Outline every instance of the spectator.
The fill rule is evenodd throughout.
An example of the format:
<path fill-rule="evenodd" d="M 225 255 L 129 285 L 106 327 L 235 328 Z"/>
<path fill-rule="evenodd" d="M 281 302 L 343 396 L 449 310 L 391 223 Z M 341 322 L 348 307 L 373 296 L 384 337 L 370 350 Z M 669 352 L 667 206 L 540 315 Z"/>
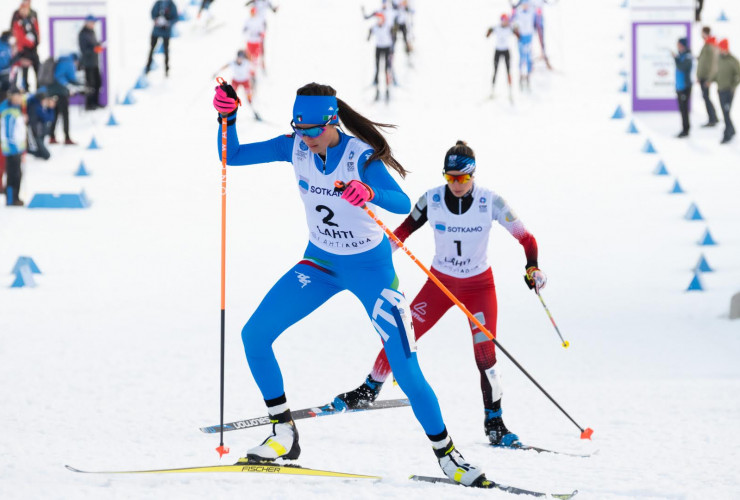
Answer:
<path fill-rule="evenodd" d="M 22 175 L 21 166 L 22 156 L 26 149 L 26 125 L 22 110 L 24 103 L 23 93 L 16 87 L 10 87 L 7 99 L 0 104 L 0 122 L 2 123 L 0 137 L 0 150 L 6 161 L 7 176 L 6 199 L 7 205 L 20 206 L 25 205 L 19 196 Z"/>
<path fill-rule="evenodd" d="M 47 89 L 42 87 L 37 93 L 28 97 L 26 101 L 26 107 L 28 119 L 28 153 L 38 158 L 46 160 L 50 159 L 50 153 L 44 144 L 44 140 L 50 128 L 54 118 L 57 98 L 47 94 Z"/>
<path fill-rule="evenodd" d="M 32 66 L 37 79 L 39 70 L 40 62 L 37 50 L 40 38 L 39 31 L 38 18 L 35 11 L 31 10 L 30 5 L 30 0 L 23 0 L 19 8 L 13 15 L 12 32 L 16 40 L 18 55 L 23 67 L 22 74 L 23 87 L 27 90 L 29 89 L 28 78 L 28 67 Z"/>
<path fill-rule="evenodd" d="M 709 92 L 711 84 L 717 71 L 718 50 L 715 44 L 715 38 L 711 36 L 711 32 L 710 27 L 706 26 L 702 28 L 702 37 L 705 42 L 701 50 L 697 60 L 697 79 L 701 89 L 708 116 L 708 123 L 704 124 L 703 127 L 714 127 L 718 122 L 716 111 L 709 97 Z"/>
<path fill-rule="evenodd" d="M 55 131 L 59 115 L 62 114 L 63 126 L 65 138 L 64 145 L 75 145 L 76 143 L 72 141 L 69 135 L 69 99 L 71 94 L 81 91 L 81 85 L 76 78 L 76 69 L 78 62 L 78 58 L 77 54 L 73 53 L 59 58 L 54 71 L 54 82 L 48 87 L 48 94 L 57 97 L 57 102 L 50 132 L 50 144 L 56 144 Z"/>
<path fill-rule="evenodd" d="M 0 102 L 4 101 L 6 92 L 10 89 L 10 74 L 13 61 L 13 51 L 12 36 L 9 31 L 5 31 L 0 36 Z"/>
<path fill-rule="evenodd" d="M 695 13 L 695 19 L 696 23 L 701 22 L 701 12 L 703 8 L 703 1 L 705 0 L 696 0 Z"/>
<path fill-rule="evenodd" d="M 177 8 L 173 0 L 157 0 L 154 5 L 151 11 L 151 17 L 154 21 L 154 25 L 151 37 L 151 46 L 147 64 L 145 69 L 145 73 L 149 73 L 151 66 L 154 52 L 158 39 L 162 39 L 165 57 L 165 76 L 168 76 L 169 68 L 169 41 L 174 23 L 178 21 L 178 13 Z"/>
<path fill-rule="evenodd" d="M 723 39 L 718 44 L 720 53 L 718 61 L 718 69 L 715 79 L 717 84 L 720 103 L 725 123 L 725 128 L 721 144 L 725 144 L 729 142 L 735 134 L 734 126 L 731 120 L 730 113 L 735 90 L 740 82 L 740 64 L 736 58 L 729 52 L 729 44 L 727 39 Z"/>
<path fill-rule="evenodd" d="M 684 138 L 688 136 L 690 127 L 689 118 L 689 102 L 691 91 L 691 71 L 693 63 L 692 57 L 689 51 L 687 38 L 679 38 L 677 45 L 678 53 L 672 53 L 676 66 L 676 72 L 675 83 L 679 108 L 682 119 L 682 131 L 676 136 L 679 138 Z"/>
<path fill-rule="evenodd" d="M 85 70 L 85 84 L 88 90 L 85 107 L 86 110 L 94 110 L 100 107 L 99 99 L 100 89 L 102 85 L 102 81 L 99 66 L 99 55 L 103 49 L 102 45 L 98 42 L 95 28 L 96 18 L 90 14 L 85 20 L 85 23 L 78 36 L 79 47 L 81 55 L 80 65 Z"/>

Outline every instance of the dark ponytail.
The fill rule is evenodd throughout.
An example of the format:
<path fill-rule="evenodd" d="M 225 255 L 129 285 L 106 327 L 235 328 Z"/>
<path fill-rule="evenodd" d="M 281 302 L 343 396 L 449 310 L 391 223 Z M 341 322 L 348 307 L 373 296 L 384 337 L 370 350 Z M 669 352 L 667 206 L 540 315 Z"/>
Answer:
<path fill-rule="evenodd" d="M 469 147 L 465 141 L 458 140 L 455 146 L 452 147 L 447 151 L 446 156 L 453 155 L 461 155 L 469 157 L 474 159 L 475 155 L 474 151 Z"/>
<path fill-rule="evenodd" d="M 351 134 L 372 147 L 374 151 L 365 164 L 377 159 L 381 161 L 394 170 L 403 178 L 407 174 L 407 170 L 393 157 L 391 149 L 378 128 L 396 128 L 395 125 L 380 123 L 372 121 L 357 112 L 341 99 L 337 98 L 337 102 L 339 110 L 338 115 L 343 125 Z M 336 91 L 331 86 L 314 83 L 310 83 L 298 89 L 297 95 L 336 96 Z"/>

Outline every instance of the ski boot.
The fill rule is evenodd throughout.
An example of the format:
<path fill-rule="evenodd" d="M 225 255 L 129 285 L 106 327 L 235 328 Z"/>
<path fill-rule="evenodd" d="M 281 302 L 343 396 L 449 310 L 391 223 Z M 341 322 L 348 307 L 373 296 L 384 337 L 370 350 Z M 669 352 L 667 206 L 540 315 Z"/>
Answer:
<path fill-rule="evenodd" d="M 486 416 L 484 422 L 485 433 L 492 445 L 502 447 L 516 447 L 521 445 L 518 436 L 508 430 L 503 422 L 501 415 L 502 414 L 501 410 L 495 411 L 487 409 L 485 410 Z"/>
<path fill-rule="evenodd" d="M 455 447 L 451 439 L 445 447 L 434 450 L 441 468 L 447 477 L 455 482 L 465 486 L 477 486 L 482 484 L 486 479 L 485 475 L 480 468 L 467 462 Z"/>
<path fill-rule="evenodd" d="M 366 408 L 376 400 L 384 382 L 374 381 L 369 374 L 364 383 L 354 390 L 336 396 L 332 403 L 335 409 L 339 411 L 344 411 L 348 409 Z"/>
<path fill-rule="evenodd" d="M 247 451 L 247 457 L 239 459 L 237 464 L 261 462 L 272 462 L 279 458 L 287 460 L 294 460 L 299 457 L 301 450 L 298 442 L 299 436 L 289 409 L 282 413 L 271 417 L 273 428 L 272 432 L 262 444 Z"/>

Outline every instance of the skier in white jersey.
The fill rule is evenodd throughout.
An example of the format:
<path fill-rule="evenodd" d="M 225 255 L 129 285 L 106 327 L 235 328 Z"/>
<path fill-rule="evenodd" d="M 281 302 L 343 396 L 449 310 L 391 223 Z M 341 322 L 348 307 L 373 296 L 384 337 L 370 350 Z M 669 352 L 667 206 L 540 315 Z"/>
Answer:
<path fill-rule="evenodd" d="M 242 31 L 245 43 L 245 51 L 254 65 L 261 65 L 263 70 L 265 69 L 264 56 L 264 45 L 265 23 L 264 19 L 259 16 L 256 7 L 251 7 L 249 16 L 244 23 Z"/>
<path fill-rule="evenodd" d="M 263 120 L 253 107 L 253 96 L 256 89 L 256 67 L 249 58 L 248 54 L 243 50 L 238 50 L 236 59 L 220 68 L 219 72 L 229 67 L 232 76 L 231 85 L 238 94 L 240 88 L 243 89 L 246 99 L 254 115 L 255 120 L 259 121 Z M 216 79 L 218 72 L 212 76 Z"/>
<path fill-rule="evenodd" d="M 461 140 L 445 154 L 443 174 L 448 184 L 429 190 L 419 199 L 410 215 L 393 233 L 402 241 L 428 222 L 434 233 L 435 251 L 431 271 L 480 321 L 492 334 L 496 336 L 497 304 L 492 272 L 487 260 L 489 236 L 493 221 L 497 222 L 519 241 L 525 250 L 527 286 L 539 290 L 546 285 L 546 276 L 538 267 L 537 259 L 538 253 L 536 240 L 527 230 L 504 199 L 494 192 L 474 183 L 475 161 L 474 151 Z M 476 363 L 479 370 L 484 407 L 484 431 L 491 445 L 503 447 L 521 446 L 518 436 L 507 429 L 502 418 L 501 398 L 503 394 L 494 343 L 470 321 Z M 415 336 L 417 340 L 434 326 L 437 322 L 454 304 L 429 278 L 411 304 Z M 366 381 L 355 390 L 336 396 L 333 406 L 352 409 L 367 406 L 376 399 L 383 384 L 392 370 L 385 351 L 381 351 Z"/>
<path fill-rule="evenodd" d="M 509 16 L 505 13 L 501 15 L 499 24 L 489 28 L 486 34 L 487 38 L 494 34 L 495 40 L 495 49 L 493 62 L 494 66 L 491 95 L 493 97 L 499 61 L 502 56 L 504 58 L 507 74 L 507 78 L 510 100 L 512 97 L 512 82 L 510 68 L 510 53 L 509 49 L 511 40 L 513 36 L 513 29 L 510 23 Z"/>
<path fill-rule="evenodd" d="M 522 0 L 518 6 L 514 9 L 514 13 L 511 19 L 515 34 L 518 38 L 520 82 L 520 88 L 525 88 L 530 89 L 530 74 L 532 70 L 532 42 L 535 29 L 535 19 L 536 13 L 529 0 Z"/>
<path fill-rule="evenodd" d="M 278 7 L 273 5 L 269 0 L 250 0 L 244 5 L 248 6 L 253 5 L 250 9 L 250 13 L 261 21 L 261 26 L 262 30 L 260 35 L 261 37 L 260 43 L 261 59 L 261 65 L 263 70 L 265 70 L 265 42 L 267 26 L 267 14 L 268 10 L 276 14 Z"/>
<path fill-rule="evenodd" d="M 368 37 L 369 41 L 371 37 L 375 37 L 375 74 L 373 82 L 376 89 L 375 100 L 379 100 L 381 92 L 379 84 L 380 66 L 380 61 L 382 57 L 384 66 L 385 98 L 388 102 L 390 98 L 389 86 L 392 80 L 392 52 L 393 48 L 392 25 L 386 18 L 385 14 L 381 13 L 374 14 L 378 22 L 369 30 Z"/>
<path fill-rule="evenodd" d="M 530 0 L 535 13 L 535 17 L 534 22 L 540 45 L 542 57 L 543 58 L 548 69 L 552 69 L 546 52 L 544 30 L 544 12 L 545 4 L 550 2 L 546 0 Z M 513 10 L 522 2 L 514 2 L 510 0 Z"/>
<path fill-rule="evenodd" d="M 407 213 L 411 203 L 387 170 L 386 164 L 402 176 L 407 172 L 394 157 L 380 129 L 389 126 L 371 121 L 348 106 L 330 86 L 311 83 L 299 88 L 294 102 L 291 126 L 294 133 L 263 142 L 240 144 L 235 125 L 238 99 L 232 87 L 225 83 L 217 87 L 213 103 L 222 120 L 227 119 L 227 161 L 229 165 L 247 165 L 281 161 L 292 163 L 308 227 L 309 241 L 302 258 L 270 290 L 241 331 L 244 349 L 251 372 L 263 396 L 273 425 L 272 432 L 260 445 L 250 449 L 242 463 L 297 459 L 300 454 L 297 429 L 291 415 L 279 366 L 273 350 L 273 343 L 286 329 L 298 322 L 341 291 L 348 290 L 361 301 L 383 344 L 397 381 L 408 397 L 415 415 L 429 438 L 440 466 L 449 479 L 467 486 L 478 486 L 487 481 L 481 469 L 465 461 L 448 435 L 436 397 L 419 368 L 408 304 L 400 291 L 392 260 L 390 243 L 383 231 L 360 207 L 366 204 L 374 210 L 376 205 L 394 213 Z M 368 324 L 358 318 L 336 327 L 351 333 Z M 285 194 L 279 185 L 274 187 L 277 205 Z M 347 135 L 339 129 L 340 121 L 343 128 L 364 140 Z M 342 192 L 334 188 L 339 180 L 347 187 Z M 218 149 L 220 158 L 221 130 L 218 126 Z"/>

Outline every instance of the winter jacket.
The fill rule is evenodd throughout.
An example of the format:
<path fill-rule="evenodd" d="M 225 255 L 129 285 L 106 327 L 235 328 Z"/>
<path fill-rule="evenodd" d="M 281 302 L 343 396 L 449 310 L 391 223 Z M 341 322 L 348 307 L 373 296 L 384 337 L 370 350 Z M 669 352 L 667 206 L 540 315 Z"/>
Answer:
<path fill-rule="evenodd" d="M 57 62 L 54 73 L 55 82 L 65 87 L 71 84 L 78 85 L 82 84 L 76 79 L 76 64 L 77 56 L 73 54 L 60 57 Z"/>
<path fill-rule="evenodd" d="M 693 64 L 692 55 L 687 51 L 682 51 L 675 57 L 676 71 L 676 76 L 675 81 L 676 91 L 684 91 L 690 88 L 691 84 L 691 77 L 690 75 Z"/>
<path fill-rule="evenodd" d="M 717 91 L 734 91 L 736 87 L 740 84 L 740 64 L 736 58 L 731 54 L 720 54 L 718 61 L 718 70 L 714 79 L 717 83 Z"/>
<path fill-rule="evenodd" d="M 171 35 L 172 26 L 178 19 L 178 15 L 177 8 L 173 0 L 157 0 L 154 5 L 151 12 L 151 17 L 155 23 L 151 36 L 169 38 Z"/>
<path fill-rule="evenodd" d="M 719 52 L 716 46 L 709 43 L 704 43 L 697 60 L 697 70 L 696 75 L 698 80 L 711 81 L 715 76 L 717 69 L 717 61 Z"/>
<path fill-rule="evenodd" d="M 54 115 L 55 113 L 53 108 L 47 108 L 43 106 L 41 100 L 38 96 L 34 94 L 28 97 L 26 103 L 26 108 L 30 126 L 35 129 L 40 126 L 44 128 L 53 121 Z"/>
<path fill-rule="evenodd" d="M 12 156 L 21 154 L 25 152 L 27 147 L 26 136 L 27 131 L 23 114 L 20 108 L 11 105 L 9 100 L 5 100 L 0 105 L 0 146 L 3 156 Z"/>
<path fill-rule="evenodd" d="M 28 49 L 35 50 L 39 43 L 39 30 L 38 19 L 35 12 L 31 11 L 29 15 L 25 18 L 18 15 L 13 17 L 12 33 L 16 40 L 16 47 L 19 52 Z"/>
<path fill-rule="evenodd" d="M 10 45 L 6 42 L 0 40 L 0 78 L 8 78 L 10 73 L 12 57 L 12 49 Z"/>
<path fill-rule="evenodd" d="M 96 34 L 94 29 L 90 29 L 86 27 L 83 27 L 78 36 L 79 50 L 80 48 L 81 56 L 80 63 L 83 68 L 94 68 L 99 66 L 99 59 L 98 54 L 94 49 L 99 45 Z"/>

